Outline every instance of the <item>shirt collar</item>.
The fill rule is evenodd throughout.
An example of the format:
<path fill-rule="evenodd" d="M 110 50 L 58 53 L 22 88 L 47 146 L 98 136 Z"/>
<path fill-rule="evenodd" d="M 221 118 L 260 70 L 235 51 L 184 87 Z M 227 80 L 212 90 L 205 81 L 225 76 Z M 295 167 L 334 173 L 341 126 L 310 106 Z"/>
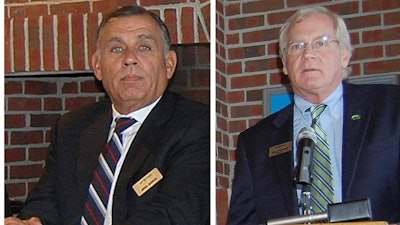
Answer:
<path fill-rule="evenodd" d="M 142 123 L 143 123 L 146 118 L 151 111 L 159 101 L 161 98 L 161 96 L 152 103 L 138 110 L 132 112 L 126 115 L 120 114 L 115 108 L 114 104 L 112 104 L 112 110 L 113 120 L 112 125 L 115 124 L 115 119 L 121 117 L 127 117 L 134 118 L 137 122 Z"/>
<path fill-rule="evenodd" d="M 337 118 L 339 115 L 340 107 L 338 107 L 342 99 L 343 93 L 343 84 L 340 84 L 331 95 L 328 96 L 322 103 L 327 105 L 327 109 L 334 118 Z M 304 99 L 297 95 L 294 95 L 294 101 L 296 110 L 297 110 L 302 113 L 303 117 L 304 116 L 309 113 L 306 111 L 314 104 Z"/>

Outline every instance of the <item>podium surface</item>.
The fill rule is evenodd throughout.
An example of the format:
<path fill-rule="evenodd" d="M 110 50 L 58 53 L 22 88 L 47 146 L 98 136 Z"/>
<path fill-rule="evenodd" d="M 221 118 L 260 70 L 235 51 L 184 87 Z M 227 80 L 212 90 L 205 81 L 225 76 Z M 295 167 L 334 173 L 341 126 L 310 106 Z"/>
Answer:
<path fill-rule="evenodd" d="M 343 222 L 327 223 L 313 223 L 311 224 L 321 225 L 326 224 L 343 225 L 388 225 L 388 223 L 384 221 L 363 221 L 361 222 Z M 294 224 L 297 225 L 305 225 L 303 224 Z"/>

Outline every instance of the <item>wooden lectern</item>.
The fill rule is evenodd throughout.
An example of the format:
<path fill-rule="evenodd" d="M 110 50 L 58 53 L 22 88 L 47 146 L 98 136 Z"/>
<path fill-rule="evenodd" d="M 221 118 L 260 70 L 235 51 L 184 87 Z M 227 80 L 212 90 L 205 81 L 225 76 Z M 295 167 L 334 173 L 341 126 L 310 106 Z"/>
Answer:
<path fill-rule="evenodd" d="M 314 225 L 314 224 L 317 225 L 332 224 L 337 225 L 388 225 L 388 223 L 384 221 L 365 221 L 361 222 L 344 222 L 328 223 L 311 223 Z M 293 224 L 296 225 L 305 225 L 303 224 Z"/>

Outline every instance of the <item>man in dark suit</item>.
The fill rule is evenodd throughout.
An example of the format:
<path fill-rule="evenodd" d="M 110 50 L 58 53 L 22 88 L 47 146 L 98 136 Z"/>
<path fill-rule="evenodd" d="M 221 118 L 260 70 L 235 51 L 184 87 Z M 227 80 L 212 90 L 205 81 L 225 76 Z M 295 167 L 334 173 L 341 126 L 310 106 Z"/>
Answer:
<path fill-rule="evenodd" d="M 52 129 L 50 146 L 44 174 L 27 199 L 26 204 L 19 215 L 20 220 L 13 217 L 6 218 L 5 224 L 91 224 L 90 220 L 101 221 L 93 224 L 155 224 L 209 224 L 209 156 L 209 109 L 203 105 L 186 100 L 167 90 L 168 82 L 175 70 L 177 60 L 176 55 L 170 48 L 170 39 L 167 28 L 158 16 L 140 7 L 133 6 L 120 8 L 103 21 L 99 29 L 97 47 L 97 51 L 92 58 L 92 64 L 96 78 L 101 80 L 110 98 L 63 116 Z M 123 152 L 117 164 L 109 193 L 108 203 L 104 205 L 104 217 L 93 216 L 92 208 L 88 207 L 89 188 L 95 187 L 93 179 L 99 156 L 104 154 L 105 144 L 111 137 L 118 117 L 133 117 L 136 122 L 122 133 L 124 142 L 121 143 Z M 96 179 L 100 174 L 96 172 Z M 87 219 L 86 214 L 92 217 Z"/>
<path fill-rule="evenodd" d="M 299 165 L 296 141 L 300 128 L 312 126 L 310 107 L 322 103 L 326 106 L 320 117 L 321 128 L 326 131 L 331 161 L 330 169 L 333 176 L 333 198 L 328 204 L 369 198 L 374 220 L 385 220 L 391 222 L 400 222 L 400 88 L 396 85 L 360 85 L 348 84 L 343 81 L 349 74 L 348 66 L 352 50 L 349 35 L 344 21 L 335 14 L 322 7 L 314 7 L 301 10 L 293 15 L 283 26 L 280 33 L 280 55 L 284 66 L 283 71 L 289 76 L 295 96 L 292 104 L 262 120 L 254 126 L 241 133 L 238 139 L 237 148 L 238 153 L 233 182 L 231 200 L 228 219 L 230 225 L 260 224 L 272 219 L 282 218 L 301 214 L 302 187 L 293 180 L 296 175 L 295 168 Z M 313 175 L 312 189 L 317 176 Z M 311 197 L 313 202 L 317 197 Z"/>

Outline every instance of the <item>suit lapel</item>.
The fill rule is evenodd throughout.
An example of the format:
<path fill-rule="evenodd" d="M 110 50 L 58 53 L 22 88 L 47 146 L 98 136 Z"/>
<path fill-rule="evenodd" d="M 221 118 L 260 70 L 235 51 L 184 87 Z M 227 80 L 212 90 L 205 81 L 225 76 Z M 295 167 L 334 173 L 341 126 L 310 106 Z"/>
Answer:
<path fill-rule="evenodd" d="M 91 181 L 91 179 L 94 170 L 97 165 L 99 153 L 104 150 L 107 139 L 109 128 L 111 121 L 111 110 L 109 110 L 99 116 L 91 125 L 82 131 L 80 138 L 78 153 L 79 159 L 78 157 L 77 170 L 76 172 L 77 176 L 81 195 L 85 195 L 86 195 L 88 186 Z M 85 196 L 79 199 L 87 200 Z"/>
<path fill-rule="evenodd" d="M 294 168 L 293 167 L 293 152 L 296 149 L 292 149 L 292 151 L 286 153 L 272 158 L 272 161 L 274 165 L 278 182 L 283 195 L 284 201 L 289 215 L 297 214 L 297 201 L 293 177 Z M 275 132 L 273 132 L 269 137 L 273 147 L 274 146 L 289 141 L 293 141 L 293 103 L 279 113 L 275 119 L 273 123 L 277 128 Z M 294 146 L 292 142 L 290 147 Z"/>
<path fill-rule="evenodd" d="M 127 210 L 126 202 L 127 196 L 127 190 L 129 183 L 134 175 L 148 157 L 151 157 L 160 137 L 163 133 L 162 126 L 171 117 L 174 106 L 174 102 L 172 96 L 167 92 L 160 100 L 160 101 L 149 114 L 140 128 L 132 144 L 126 157 L 118 179 L 117 185 L 116 185 L 114 194 L 113 215 L 114 213 L 113 221 L 118 220 L 118 218 L 124 218 Z"/>
<path fill-rule="evenodd" d="M 368 125 L 370 121 L 371 109 L 369 106 L 369 100 L 368 93 L 359 92 L 354 85 L 346 84 L 344 86 L 344 104 L 343 127 L 343 134 L 342 171 L 342 179 L 343 185 L 342 189 L 343 193 L 343 200 L 346 200 L 354 178 L 360 155 L 363 143 L 364 143 Z"/>

